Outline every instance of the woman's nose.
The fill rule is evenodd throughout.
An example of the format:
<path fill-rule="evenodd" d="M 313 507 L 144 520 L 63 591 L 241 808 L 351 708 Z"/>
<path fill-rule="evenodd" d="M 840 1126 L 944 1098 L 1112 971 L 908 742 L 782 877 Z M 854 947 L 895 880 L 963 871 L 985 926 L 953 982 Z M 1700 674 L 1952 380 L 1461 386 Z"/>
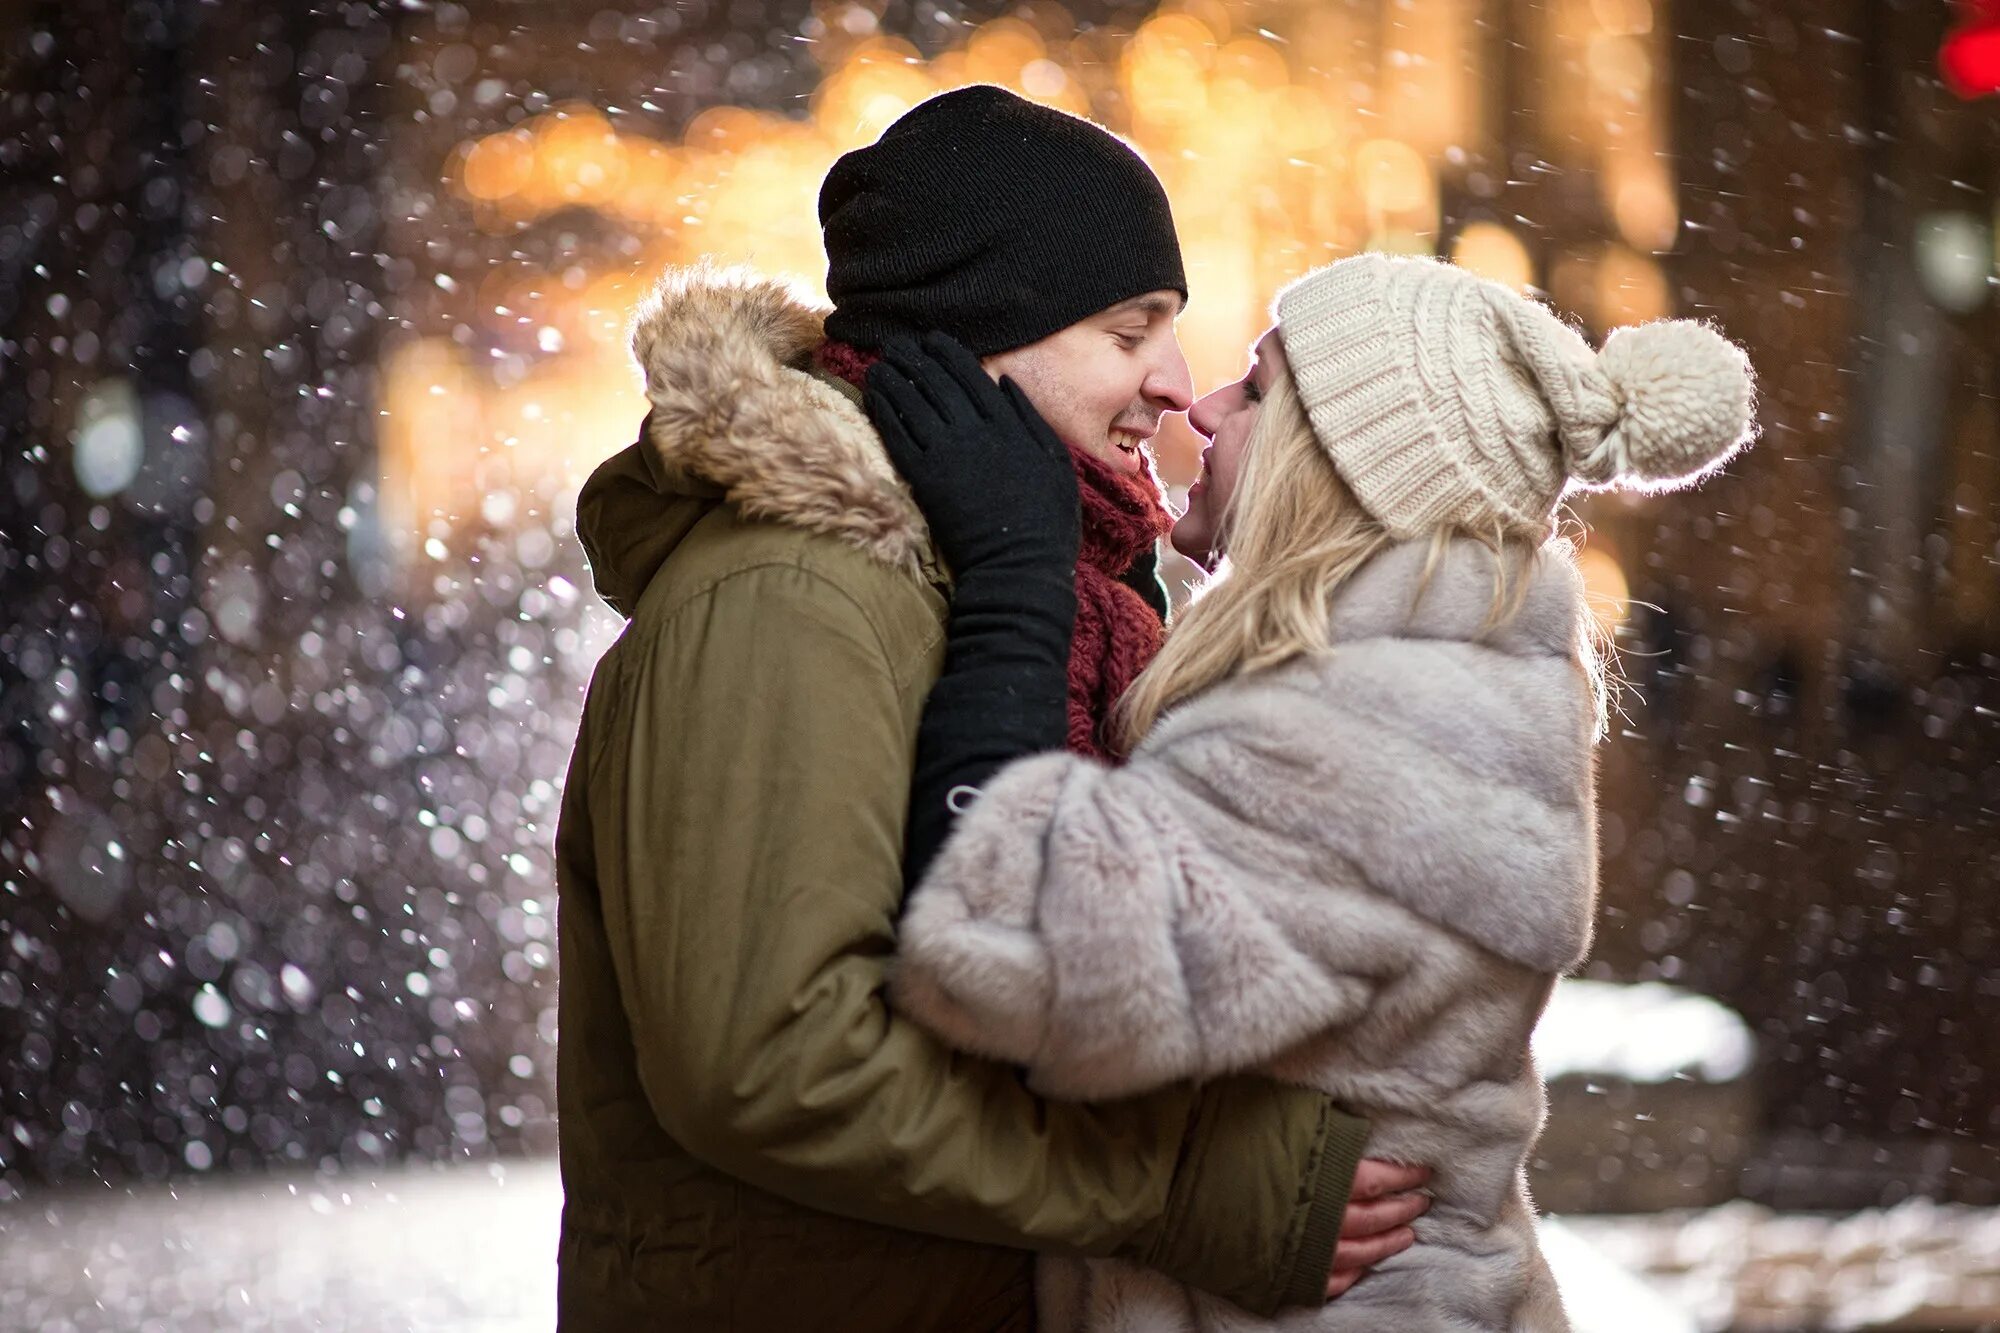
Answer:
<path fill-rule="evenodd" d="M 1189 424 L 1203 437 L 1213 440 L 1223 412 L 1218 400 L 1223 396 L 1223 391 L 1217 391 L 1204 397 L 1194 404 L 1189 413 Z"/>

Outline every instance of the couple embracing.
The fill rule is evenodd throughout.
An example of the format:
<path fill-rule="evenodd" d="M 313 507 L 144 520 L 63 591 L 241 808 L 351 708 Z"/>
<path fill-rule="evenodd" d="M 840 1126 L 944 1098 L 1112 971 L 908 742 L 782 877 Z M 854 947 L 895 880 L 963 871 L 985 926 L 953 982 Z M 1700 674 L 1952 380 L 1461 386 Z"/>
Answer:
<path fill-rule="evenodd" d="M 1358 255 L 1286 287 L 1241 379 L 1196 401 L 1174 331 L 1187 291 L 1165 193 L 1132 150 L 1094 125 L 981 86 L 934 97 L 830 170 L 820 197 L 831 312 L 744 271 L 669 273 L 638 320 L 634 341 L 651 407 L 639 438 L 588 480 L 577 517 L 598 590 L 629 623 L 592 678 L 559 826 L 561 1317 L 565 1329 L 887 1330 L 1564 1329 L 1561 1299 L 1538 1250 L 1523 1169 L 1545 1107 L 1527 1041 L 1553 984 L 1587 952 L 1595 891 L 1593 763 L 1604 686 L 1573 554 L 1553 523 L 1570 490 L 1671 487 L 1714 470 L 1749 436 L 1752 380 L 1740 351 L 1703 325 L 1669 321 L 1615 334 L 1599 353 L 1537 303 L 1436 261 Z M 1166 511 L 1145 442 L 1174 411 L 1210 441 L 1184 516 Z M 1170 628 L 1155 557 L 1162 536 L 1210 572 Z"/>

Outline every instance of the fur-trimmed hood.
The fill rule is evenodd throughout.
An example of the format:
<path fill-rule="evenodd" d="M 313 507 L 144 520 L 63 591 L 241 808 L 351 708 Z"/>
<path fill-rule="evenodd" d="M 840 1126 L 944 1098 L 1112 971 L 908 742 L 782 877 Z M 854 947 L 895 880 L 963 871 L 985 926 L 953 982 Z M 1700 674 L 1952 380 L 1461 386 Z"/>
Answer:
<path fill-rule="evenodd" d="M 614 609 L 629 615 L 652 577 L 688 532 L 717 502 L 730 501 L 746 516 L 792 525 L 848 542 L 885 563 L 920 573 L 934 563 L 926 527 L 861 407 L 835 383 L 811 369 L 812 354 L 824 340 L 824 310 L 805 303 L 787 284 L 744 270 L 702 266 L 668 269 L 637 313 L 631 341 L 651 407 L 637 442 L 599 466 L 579 494 L 577 527 L 598 591 Z"/>

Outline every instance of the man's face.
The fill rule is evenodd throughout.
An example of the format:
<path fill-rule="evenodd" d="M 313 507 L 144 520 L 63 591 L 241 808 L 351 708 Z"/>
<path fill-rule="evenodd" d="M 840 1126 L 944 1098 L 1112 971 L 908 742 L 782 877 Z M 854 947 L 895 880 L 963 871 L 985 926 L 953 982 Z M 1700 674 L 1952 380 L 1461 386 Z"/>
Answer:
<path fill-rule="evenodd" d="M 1131 298 L 1031 344 L 981 359 L 990 375 L 1012 377 L 1061 440 L 1129 474 L 1139 475 L 1144 469 L 1143 453 L 1166 412 L 1186 411 L 1192 403 L 1191 376 L 1173 329 L 1184 300 L 1176 291 L 1162 290 Z"/>

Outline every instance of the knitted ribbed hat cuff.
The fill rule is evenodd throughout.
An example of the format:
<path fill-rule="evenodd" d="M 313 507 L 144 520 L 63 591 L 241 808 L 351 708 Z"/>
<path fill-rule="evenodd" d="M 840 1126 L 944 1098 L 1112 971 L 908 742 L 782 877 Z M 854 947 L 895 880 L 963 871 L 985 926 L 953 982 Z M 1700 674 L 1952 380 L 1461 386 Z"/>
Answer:
<path fill-rule="evenodd" d="M 1380 283 L 1349 280 L 1349 274 L 1330 269 L 1314 283 L 1289 289 L 1278 299 L 1278 326 L 1294 382 L 1316 435 L 1343 480 L 1362 505 L 1398 539 L 1406 539 L 1437 523 L 1452 494 L 1453 471 L 1417 394 L 1413 372 L 1399 363 L 1394 339 L 1383 337 L 1384 325 L 1376 310 Z"/>

